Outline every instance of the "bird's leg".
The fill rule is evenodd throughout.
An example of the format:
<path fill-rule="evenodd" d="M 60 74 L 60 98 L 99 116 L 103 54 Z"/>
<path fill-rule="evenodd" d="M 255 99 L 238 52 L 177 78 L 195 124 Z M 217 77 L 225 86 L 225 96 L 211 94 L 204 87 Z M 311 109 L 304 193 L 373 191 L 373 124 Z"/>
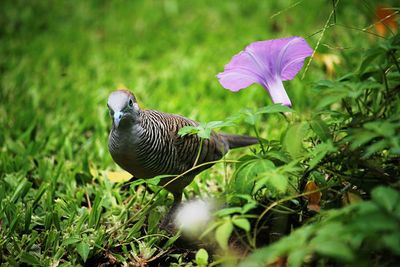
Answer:
<path fill-rule="evenodd" d="M 133 175 L 130 179 L 122 184 L 121 189 L 123 191 L 129 191 L 131 183 L 135 181 L 136 180 L 137 180 Z"/>
<path fill-rule="evenodd" d="M 182 192 L 178 192 L 180 193 L 173 193 L 174 199 L 171 209 L 171 210 L 175 209 L 174 210 L 178 207 L 182 200 Z"/>
<path fill-rule="evenodd" d="M 178 192 L 174 192 L 173 194 L 174 198 L 173 204 L 168 212 L 161 222 L 159 226 L 163 229 L 170 233 L 170 234 L 174 234 L 176 231 L 175 226 L 174 228 L 173 222 L 174 216 L 178 207 L 181 202 L 182 198 L 182 192 L 176 193 Z"/>

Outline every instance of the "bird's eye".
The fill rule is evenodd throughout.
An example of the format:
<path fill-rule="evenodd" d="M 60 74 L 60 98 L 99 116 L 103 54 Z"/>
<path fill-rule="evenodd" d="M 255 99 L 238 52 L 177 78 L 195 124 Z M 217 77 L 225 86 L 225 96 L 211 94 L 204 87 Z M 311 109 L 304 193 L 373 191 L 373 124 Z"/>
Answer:
<path fill-rule="evenodd" d="M 132 108 L 133 107 L 133 103 L 132 99 L 129 99 L 128 105 L 130 105 L 128 106 Z"/>
<path fill-rule="evenodd" d="M 110 109 L 109 112 L 111 117 L 112 116 L 114 115 L 114 111 Z"/>

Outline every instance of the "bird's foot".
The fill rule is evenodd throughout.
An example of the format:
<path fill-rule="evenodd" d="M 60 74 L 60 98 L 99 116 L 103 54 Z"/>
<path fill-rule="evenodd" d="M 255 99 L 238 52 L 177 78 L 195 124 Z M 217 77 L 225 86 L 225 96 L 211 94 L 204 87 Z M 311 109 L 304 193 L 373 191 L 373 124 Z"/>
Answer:
<path fill-rule="evenodd" d="M 173 235 L 177 233 L 177 229 L 174 223 L 174 221 L 178 205 L 179 204 L 175 203 L 173 205 L 168 212 L 164 217 L 160 223 L 159 222 L 159 227 L 164 230 L 168 232 L 169 234 Z"/>

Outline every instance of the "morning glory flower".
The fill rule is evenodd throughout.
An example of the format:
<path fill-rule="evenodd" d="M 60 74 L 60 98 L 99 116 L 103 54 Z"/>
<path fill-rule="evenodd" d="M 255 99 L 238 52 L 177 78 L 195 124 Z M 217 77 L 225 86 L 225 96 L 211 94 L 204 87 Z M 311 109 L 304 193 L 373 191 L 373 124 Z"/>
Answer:
<path fill-rule="evenodd" d="M 225 88 L 235 92 L 247 87 L 254 83 L 262 85 L 269 93 L 274 103 L 280 103 L 287 106 L 291 106 L 291 102 L 284 88 L 282 81 L 293 79 L 303 66 L 305 58 L 311 55 L 313 51 L 304 39 L 299 37 L 286 38 L 254 42 L 249 45 L 242 51 L 233 57 L 229 63 L 225 67 L 224 72 L 219 73 L 217 76 L 221 85 Z"/>

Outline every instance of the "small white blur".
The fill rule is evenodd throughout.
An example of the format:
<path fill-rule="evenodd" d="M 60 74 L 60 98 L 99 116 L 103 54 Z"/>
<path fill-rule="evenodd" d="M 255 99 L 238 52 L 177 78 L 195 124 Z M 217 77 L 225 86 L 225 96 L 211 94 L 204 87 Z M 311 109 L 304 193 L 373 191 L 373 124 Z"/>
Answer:
<path fill-rule="evenodd" d="M 197 199 L 191 200 L 184 203 L 180 206 L 175 214 L 174 221 L 175 226 L 185 235 L 193 238 L 198 236 L 202 234 L 209 224 L 212 222 L 213 218 L 212 214 L 215 210 L 215 206 L 212 200 Z"/>

